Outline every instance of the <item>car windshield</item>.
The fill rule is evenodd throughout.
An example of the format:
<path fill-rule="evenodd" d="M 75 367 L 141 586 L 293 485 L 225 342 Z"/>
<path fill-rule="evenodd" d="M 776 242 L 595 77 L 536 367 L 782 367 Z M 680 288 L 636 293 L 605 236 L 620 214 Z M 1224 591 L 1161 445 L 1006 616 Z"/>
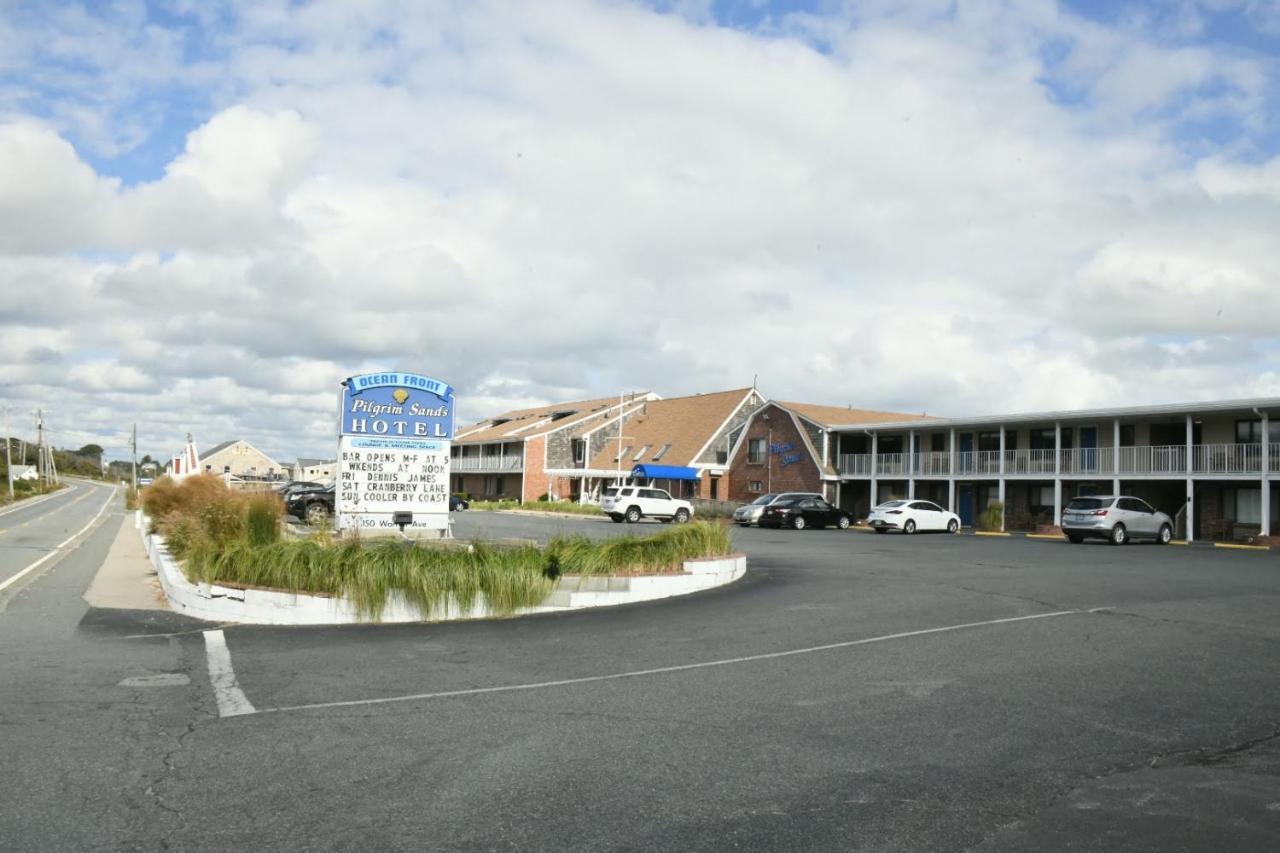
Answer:
<path fill-rule="evenodd" d="M 777 496 L 773 494 L 766 494 L 761 496 L 752 502 L 752 505 L 766 505 L 774 501 Z"/>
<path fill-rule="evenodd" d="M 895 500 L 893 501 L 889 501 L 881 504 L 876 508 L 890 508 L 903 506 L 907 504 L 908 502 L 904 500 Z"/>
<path fill-rule="evenodd" d="M 1110 501 L 1098 498 L 1075 498 L 1070 501 L 1067 506 L 1067 510 L 1094 510 L 1109 505 Z"/>

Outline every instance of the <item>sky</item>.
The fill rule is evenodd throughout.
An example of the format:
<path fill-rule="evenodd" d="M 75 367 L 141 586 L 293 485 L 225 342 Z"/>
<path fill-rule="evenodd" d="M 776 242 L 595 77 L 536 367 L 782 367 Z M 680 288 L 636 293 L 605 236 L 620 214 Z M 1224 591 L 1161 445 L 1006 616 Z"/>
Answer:
<path fill-rule="evenodd" d="M 279 459 L 333 455 L 339 381 L 356 373 L 394 368 L 437 376 L 457 388 L 459 423 L 521 406 L 647 390 L 668 396 L 751 386 L 779 399 L 951 416 L 1280 395 L 1280 3 L 1273 0 L 908 0 L 737 2 L 282 0 L 65 3 L 0 1 L 0 401 L 24 436 L 39 406 L 58 447 L 97 443 L 124 459 L 131 425 L 138 422 L 139 452 L 167 458 L 191 431 L 200 447 L 242 437 Z"/>

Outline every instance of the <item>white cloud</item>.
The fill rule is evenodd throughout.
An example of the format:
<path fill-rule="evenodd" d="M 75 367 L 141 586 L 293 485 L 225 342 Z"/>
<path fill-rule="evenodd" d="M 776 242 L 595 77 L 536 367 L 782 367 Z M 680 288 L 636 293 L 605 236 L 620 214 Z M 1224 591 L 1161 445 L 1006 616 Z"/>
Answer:
<path fill-rule="evenodd" d="M 31 402 L 56 393 L 77 435 L 119 434 L 136 415 L 163 454 L 191 428 L 205 445 L 241 434 L 280 456 L 324 453 L 331 443 L 335 388 L 343 375 L 384 366 L 426 369 L 459 387 L 465 418 L 506 406 L 645 388 L 670 395 L 750 384 L 787 399 L 954 413 L 1276 393 L 1277 159 L 1251 166 L 1224 148 L 1194 164 L 1172 132 L 1177 116 L 1228 113 L 1248 124 L 1268 79 L 1250 60 L 1205 46 L 1168 48 L 1068 16 L 1052 4 L 944 4 L 912 14 L 861 4 L 857 21 L 797 17 L 773 22 L 770 36 L 716 28 L 701 10 L 668 16 L 626 5 L 563 2 L 426 11 L 416 4 L 255 4 L 225 36 L 220 79 L 236 93 L 192 132 L 157 180 L 126 185 L 99 172 L 50 126 L 21 116 L 0 130 L 0 290 L 25 297 L 0 309 L 7 394 Z M 1059 73 L 1075 74 L 1097 97 L 1065 105 L 1045 91 L 1047 42 L 1072 45 Z M 805 42 L 820 30 L 825 53 Z M 1204 85 L 1227 80 L 1234 95 Z M 1135 377 L 1133 359 L 1153 368 Z"/>

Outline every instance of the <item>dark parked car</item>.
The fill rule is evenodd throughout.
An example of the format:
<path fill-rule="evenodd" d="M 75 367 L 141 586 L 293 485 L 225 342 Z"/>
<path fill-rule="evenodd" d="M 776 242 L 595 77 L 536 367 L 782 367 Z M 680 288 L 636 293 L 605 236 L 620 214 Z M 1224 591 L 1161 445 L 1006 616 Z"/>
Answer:
<path fill-rule="evenodd" d="M 457 495 L 451 495 L 449 502 L 449 511 L 459 511 L 469 509 L 469 502 Z"/>
<path fill-rule="evenodd" d="M 823 499 L 818 497 L 796 497 L 778 501 L 765 507 L 758 521 L 760 527 L 779 527 L 788 526 L 798 530 L 808 527 L 822 528 L 831 525 L 847 530 L 851 523 L 851 516 L 846 512 L 834 507 Z"/>
<path fill-rule="evenodd" d="M 301 520 L 314 524 L 324 523 L 335 514 L 335 485 L 323 486 L 316 484 L 314 486 L 289 492 L 285 496 L 287 513 Z"/>

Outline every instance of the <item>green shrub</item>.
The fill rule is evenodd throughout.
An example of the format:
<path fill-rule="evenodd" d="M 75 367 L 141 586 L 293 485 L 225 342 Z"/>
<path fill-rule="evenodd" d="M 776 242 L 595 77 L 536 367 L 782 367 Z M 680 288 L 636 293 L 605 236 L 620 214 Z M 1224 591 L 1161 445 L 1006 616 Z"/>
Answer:
<path fill-rule="evenodd" d="M 980 514 L 977 520 L 977 525 L 978 529 L 989 531 L 999 531 L 1002 527 L 1004 516 L 1004 504 L 998 501 L 989 504 L 985 510 Z"/>

